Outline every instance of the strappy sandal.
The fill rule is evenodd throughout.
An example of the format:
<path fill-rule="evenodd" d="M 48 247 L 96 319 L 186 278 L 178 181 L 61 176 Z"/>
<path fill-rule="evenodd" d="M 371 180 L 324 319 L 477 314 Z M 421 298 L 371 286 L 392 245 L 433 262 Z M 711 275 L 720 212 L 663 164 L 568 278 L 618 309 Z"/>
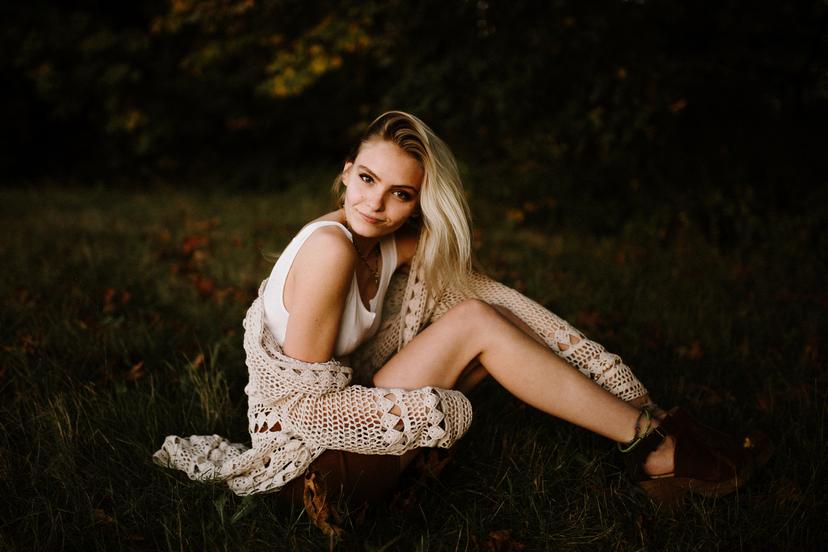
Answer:
<path fill-rule="evenodd" d="M 716 497 L 728 494 L 741 487 L 770 456 L 771 448 L 768 439 L 760 434 L 735 436 L 701 425 L 680 409 L 674 409 L 660 421 L 660 425 L 626 448 L 625 462 L 629 476 L 653 501 L 668 506 L 675 506 L 690 492 L 709 497 Z M 651 477 L 644 472 L 643 465 L 650 453 L 657 449 L 669 435 L 675 442 L 673 474 Z"/>

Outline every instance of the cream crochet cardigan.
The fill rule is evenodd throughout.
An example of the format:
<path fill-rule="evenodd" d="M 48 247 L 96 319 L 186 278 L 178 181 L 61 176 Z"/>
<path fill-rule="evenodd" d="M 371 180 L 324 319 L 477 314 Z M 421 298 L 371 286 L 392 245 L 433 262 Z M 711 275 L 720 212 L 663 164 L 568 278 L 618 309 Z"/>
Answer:
<path fill-rule="evenodd" d="M 623 400 L 633 400 L 647 392 L 625 364 L 557 316 L 516 291 L 475 272 L 472 276 L 470 294 L 465 295 L 449 290 L 434 302 L 428 296 L 416 256 L 407 276 L 396 273 L 386 295 L 379 332 L 350 356 L 352 368 L 335 359 L 324 363 L 306 363 L 285 355 L 263 322 L 262 294 L 264 281 L 244 320 L 244 343 L 249 380 L 244 392 L 248 395 L 248 428 L 253 446 L 229 442 L 218 435 L 182 437 L 170 435 L 152 458 L 156 464 L 184 471 L 192 480 L 223 481 L 238 495 L 276 491 L 303 472 L 325 449 L 337 449 L 366 454 L 400 454 L 418 447 L 449 447 L 467 431 L 473 414 L 470 403 L 461 392 L 430 387 L 413 390 L 372 388 L 352 383 L 370 384 L 372 374 L 421 330 L 469 295 L 509 308 L 545 340 L 550 348 L 600 385 Z"/>

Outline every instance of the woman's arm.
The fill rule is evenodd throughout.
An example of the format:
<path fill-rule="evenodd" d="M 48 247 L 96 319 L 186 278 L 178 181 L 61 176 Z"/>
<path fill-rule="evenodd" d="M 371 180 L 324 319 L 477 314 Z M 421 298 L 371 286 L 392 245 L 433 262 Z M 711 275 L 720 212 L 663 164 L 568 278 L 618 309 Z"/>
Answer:
<path fill-rule="evenodd" d="M 284 304 L 290 314 L 286 331 L 283 352 L 290 357 L 307 362 L 325 362 L 332 358 L 338 334 L 345 303 L 354 273 L 356 255 L 349 239 L 334 226 L 319 228 L 309 236 L 296 255 L 285 285 Z"/>
<path fill-rule="evenodd" d="M 354 385 L 338 391 L 317 396 L 306 396 L 294 402 L 281 416 L 283 429 L 298 436 L 305 442 L 327 449 L 336 449 L 365 454 L 401 454 L 419 447 L 449 447 L 467 431 L 472 418 L 471 405 L 464 395 L 457 391 L 428 387 L 410 390 L 377 388 L 370 388 Z"/>
<path fill-rule="evenodd" d="M 418 447 L 448 447 L 464 434 L 471 422 L 471 405 L 460 392 L 427 387 L 412 390 L 372 388 L 352 386 L 319 396 L 303 395 L 290 402 L 290 406 L 281 410 L 278 416 L 281 428 L 316 446 L 368 454 L 400 454 Z M 295 258 L 289 277 L 294 279 L 285 301 L 290 314 L 283 351 L 287 356 L 307 362 L 326 362 L 332 358 L 356 260 L 354 250 L 348 238 L 333 226 L 328 233 L 323 227 L 309 237 Z"/>

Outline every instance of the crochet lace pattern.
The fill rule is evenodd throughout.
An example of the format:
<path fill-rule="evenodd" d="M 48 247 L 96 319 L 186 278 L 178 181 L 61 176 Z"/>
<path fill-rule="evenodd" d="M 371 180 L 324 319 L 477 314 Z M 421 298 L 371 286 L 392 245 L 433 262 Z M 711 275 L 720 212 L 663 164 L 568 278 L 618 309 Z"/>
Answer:
<path fill-rule="evenodd" d="M 369 383 L 374 372 L 429 324 L 470 295 L 510 309 L 542 337 L 553 350 L 606 389 L 627 401 L 647 393 L 625 364 L 546 309 L 513 289 L 474 272 L 470 294 L 447 290 L 437 301 L 429 299 L 416 256 L 408 275 L 396 274 L 388 289 L 379 332 L 351 355 L 349 363 L 360 369 L 358 373 L 338 360 L 311 364 L 286 356 L 264 324 L 261 294 L 267 281 L 261 284 L 258 297 L 250 307 L 244 321 L 244 343 L 249 380 L 244 392 L 248 395 L 248 428 L 253 446 L 233 443 L 218 435 L 182 437 L 170 435 L 152 458 L 156 464 L 184 471 L 190 479 L 202 481 L 223 481 L 238 495 L 277 491 L 290 480 L 302 474 L 313 460 L 328 448 L 367 454 L 400 454 L 418 447 L 450 447 L 467 431 L 472 419 L 471 403 L 460 392 L 430 387 L 412 390 L 372 388 L 350 383 L 354 374 L 358 382 Z"/>

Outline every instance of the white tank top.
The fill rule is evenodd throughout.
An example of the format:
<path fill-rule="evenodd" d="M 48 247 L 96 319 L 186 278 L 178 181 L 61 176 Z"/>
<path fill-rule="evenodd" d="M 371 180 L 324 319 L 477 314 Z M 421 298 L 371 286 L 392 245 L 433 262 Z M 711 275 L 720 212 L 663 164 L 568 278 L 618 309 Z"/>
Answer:
<path fill-rule="evenodd" d="M 376 333 L 380 325 L 380 315 L 385 294 L 397 262 L 395 238 L 393 234 L 380 240 L 381 264 L 381 275 L 377 292 L 369 302 L 370 309 L 366 308 L 361 299 L 358 287 L 356 273 L 354 273 L 345 306 L 334 351 L 334 357 L 341 357 L 349 354 L 365 341 Z M 283 293 L 286 278 L 295 257 L 307 238 L 317 229 L 323 226 L 338 226 L 353 243 L 351 232 L 343 225 L 335 221 L 318 221 L 306 225 L 293 239 L 284 250 L 273 267 L 263 295 L 264 316 L 266 325 L 279 344 L 283 347 L 289 317 L 289 313 L 284 306 Z"/>

